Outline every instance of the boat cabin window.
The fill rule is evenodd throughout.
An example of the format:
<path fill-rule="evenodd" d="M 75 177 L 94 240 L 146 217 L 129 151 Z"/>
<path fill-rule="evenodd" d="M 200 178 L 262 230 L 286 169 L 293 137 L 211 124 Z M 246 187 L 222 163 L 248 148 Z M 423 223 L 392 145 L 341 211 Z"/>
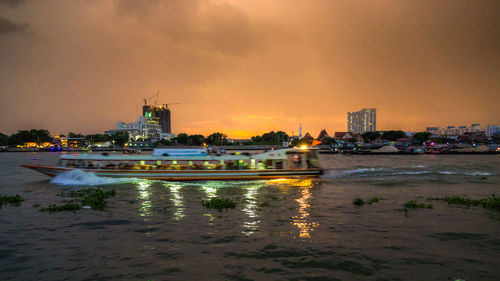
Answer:
<path fill-rule="evenodd" d="M 314 150 L 311 150 L 307 151 L 293 151 L 287 152 L 287 160 L 289 164 L 288 166 L 293 169 L 316 168 L 320 167 L 319 166 L 317 152 Z"/>
<path fill-rule="evenodd" d="M 120 161 L 118 164 L 118 168 L 121 169 L 130 169 L 134 167 L 135 166 L 128 161 Z"/>
<path fill-rule="evenodd" d="M 105 160 L 62 159 L 58 162 L 61 167 L 89 169 L 101 169 L 126 170 L 130 169 L 143 170 L 226 170 L 275 169 L 283 169 L 288 166 L 288 162 L 281 159 L 264 159 L 260 160 L 247 158 L 246 159 L 224 160 L 132 160 L 128 159 L 112 160 L 113 159 Z M 304 153 L 296 156 L 301 159 L 305 158 Z M 299 163 L 305 163 L 304 159 Z M 292 157 L 296 155 L 288 155 Z"/>
<path fill-rule="evenodd" d="M 95 169 L 99 168 L 99 164 L 98 161 L 86 161 L 84 164 L 84 168 L 89 169 Z"/>
<path fill-rule="evenodd" d="M 306 160 L 307 168 L 318 168 L 320 167 L 318 157 L 317 151 L 315 150 L 311 150 L 306 153 Z"/>
<path fill-rule="evenodd" d="M 61 163 L 62 165 L 60 166 L 71 168 L 79 168 L 80 166 L 81 161 L 77 160 L 70 160 L 64 159 L 66 160 L 62 160 Z"/>

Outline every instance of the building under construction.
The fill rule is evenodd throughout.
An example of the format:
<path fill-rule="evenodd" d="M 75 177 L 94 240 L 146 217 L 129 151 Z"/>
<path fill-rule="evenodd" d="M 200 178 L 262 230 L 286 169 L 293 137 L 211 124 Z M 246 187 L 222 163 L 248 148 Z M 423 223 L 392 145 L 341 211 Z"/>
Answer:
<path fill-rule="evenodd" d="M 116 129 L 104 132 L 109 135 L 118 132 L 127 132 L 132 140 L 141 139 L 160 139 L 165 138 L 169 139 L 173 137 L 171 123 L 171 112 L 167 105 L 172 105 L 177 103 L 164 104 L 160 106 L 157 106 L 159 92 L 154 96 L 143 99 L 144 103 L 142 110 L 142 116 L 139 117 L 137 122 L 127 123 L 119 121 L 116 125 Z M 148 105 L 148 100 L 152 99 L 156 98 L 153 105 Z"/>
<path fill-rule="evenodd" d="M 166 133 L 171 134 L 171 112 L 167 104 L 157 107 L 159 106 L 154 106 L 145 104 L 144 106 L 143 104 L 143 116 L 147 118 L 151 118 L 152 121 L 160 125 L 162 133 Z"/>
<path fill-rule="evenodd" d="M 161 133 L 171 134 L 172 130 L 171 125 L 171 112 L 167 105 L 179 104 L 177 103 L 164 104 L 161 106 L 157 106 L 158 99 L 159 95 L 159 90 L 155 96 L 143 99 L 144 102 L 142 115 L 149 121 L 155 124 L 160 125 Z M 155 98 L 154 105 L 148 105 L 146 101 Z"/>

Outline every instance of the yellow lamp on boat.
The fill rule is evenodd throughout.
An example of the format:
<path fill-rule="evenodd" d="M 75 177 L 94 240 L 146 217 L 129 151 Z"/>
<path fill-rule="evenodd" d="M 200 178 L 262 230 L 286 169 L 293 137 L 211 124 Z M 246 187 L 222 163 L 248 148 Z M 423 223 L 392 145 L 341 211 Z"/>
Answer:
<path fill-rule="evenodd" d="M 300 146 L 300 148 L 301 150 L 305 150 L 309 148 L 305 145 L 304 145 Z"/>

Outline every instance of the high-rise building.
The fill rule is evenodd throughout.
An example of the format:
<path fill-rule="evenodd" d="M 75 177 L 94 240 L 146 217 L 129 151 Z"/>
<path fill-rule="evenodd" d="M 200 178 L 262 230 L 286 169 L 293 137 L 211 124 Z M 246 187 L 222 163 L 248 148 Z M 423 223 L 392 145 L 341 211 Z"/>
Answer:
<path fill-rule="evenodd" d="M 143 116 L 147 118 L 151 118 L 150 121 L 155 122 L 161 126 L 162 133 L 166 133 L 171 134 L 171 113 L 170 109 L 166 106 L 157 107 L 149 105 L 144 105 L 143 108 Z"/>
<path fill-rule="evenodd" d="M 347 123 L 348 131 L 353 133 L 362 134 L 366 132 L 376 132 L 376 108 L 366 108 L 356 112 L 348 112 L 347 117 Z"/>

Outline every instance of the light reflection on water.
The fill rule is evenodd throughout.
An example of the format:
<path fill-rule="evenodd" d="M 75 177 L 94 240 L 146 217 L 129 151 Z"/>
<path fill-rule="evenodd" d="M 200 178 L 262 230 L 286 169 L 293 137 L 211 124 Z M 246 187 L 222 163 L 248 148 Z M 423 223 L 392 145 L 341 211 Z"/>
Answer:
<path fill-rule="evenodd" d="M 170 192 L 170 199 L 176 210 L 173 214 L 172 218 L 178 221 L 182 219 L 185 215 L 184 216 L 184 211 L 185 207 L 183 201 L 182 189 L 183 187 L 181 184 L 177 183 L 171 183 L 167 182 L 163 185 L 168 188 Z"/>
<path fill-rule="evenodd" d="M 299 237 L 304 238 L 311 238 L 311 233 L 315 228 L 319 226 L 319 222 L 310 221 L 310 215 L 309 211 L 310 207 L 309 200 L 312 196 L 311 189 L 314 184 L 312 179 L 281 179 L 280 181 L 276 181 L 272 183 L 283 185 L 286 191 L 291 187 L 298 187 L 301 195 L 301 197 L 294 200 L 299 204 L 298 215 L 292 217 L 291 223 L 299 228 Z M 282 189 L 283 193 L 285 191 Z"/>
<path fill-rule="evenodd" d="M 250 219 L 247 221 L 243 221 L 243 229 L 242 233 L 247 235 L 251 235 L 257 231 L 258 225 L 260 221 L 256 218 L 260 217 L 256 213 L 257 204 L 256 199 L 257 192 L 260 186 L 262 185 L 258 184 L 254 184 L 246 189 L 247 191 L 244 196 L 245 196 L 244 202 L 245 202 L 244 206 L 242 210 L 248 217 Z"/>
<path fill-rule="evenodd" d="M 203 184 L 199 187 L 205 192 L 207 199 L 213 198 L 217 196 L 217 192 L 218 188 L 221 188 L 221 182 L 217 181 L 206 181 L 208 182 L 203 182 Z"/>
<path fill-rule="evenodd" d="M 145 217 L 147 217 L 151 215 L 152 202 L 150 199 L 151 195 L 151 182 L 146 180 L 145 181 L 141 181 L 137 183 L 138 196 L 137 199 L 139 200 L 140 208 L 139 207 L 140 216 Z"/>

